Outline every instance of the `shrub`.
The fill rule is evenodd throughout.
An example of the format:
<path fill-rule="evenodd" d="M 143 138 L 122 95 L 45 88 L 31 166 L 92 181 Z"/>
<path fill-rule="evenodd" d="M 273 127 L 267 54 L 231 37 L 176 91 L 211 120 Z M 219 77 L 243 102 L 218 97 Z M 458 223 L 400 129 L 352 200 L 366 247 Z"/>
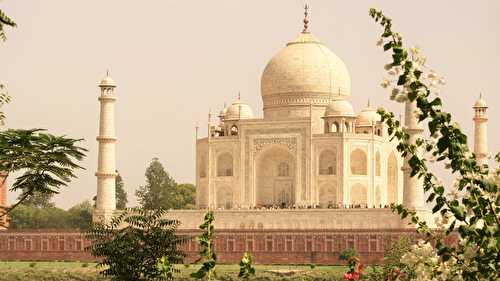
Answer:
<path fill-rule="evenodd" d="M 182 263 L 185 254 L 178 249 L 179 245 L 187 242 L 189 237 L 176 235 L 176 229 L 179 224 L 178 221 L 164 218 L 166 211 L 162 209 L 153 210 L 129 209 L 116 217 L 108 224 L 94 224 L 86 236 L 91 242 L 89 249 L 94 256 L 100 258 L 98 265 L 103 268 L 100 274 L 111 277 L 112 281 L 143 281 L 163 278 L 163 272 L 157 266 L 158 259 L 165 257 L 169 264 Z"/>
<path fill-rule="evenodd" d="M 356 257 L 360 255 L 353 249 L 347 249 L 345 250 L 344 250 L 340 253 L 339 258 L 341 260 L 347 261 L 352 257 Z"/>

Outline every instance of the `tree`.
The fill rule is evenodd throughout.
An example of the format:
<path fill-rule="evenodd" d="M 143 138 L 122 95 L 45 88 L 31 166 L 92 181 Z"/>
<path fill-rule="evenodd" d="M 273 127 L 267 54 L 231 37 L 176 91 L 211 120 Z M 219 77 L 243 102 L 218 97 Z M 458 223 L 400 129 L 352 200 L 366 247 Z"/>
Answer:
<path fill-rule="evenodd" d="M 15 229 L 37 229 L 60 228 L 70 228 L 68 220 L 68 213 L 64 210 L 59 208 L 53 207 L 48 207 L 42 208 L 31 205 L 27 205 L 21 204 L 16 208 L 9 214 L 10 220 L 10 228 Z"/>
<path fill-rule="evenodd" d="M 127 194 L 125 190 L 124 189 L 124 184 L 123 180 L 121 176 L 117 170 L 117 175 L 115 183 L 116 197 L 116 208 L 120 210 L 125 209 L 128 202 L 127 198 Z"/>
<path fill-rule="evenodd" d="M 67 212 L 67 216 L 68 220 L 67 224 L 72 228 L 77 228 L 81 230 L 87 230 L 91 227 L 92 223 L 92 215 L 93 207 L 89 200 L 84 201 L 70 208 Z"/>
<path fill-rule="evenodd" d="M 215 219 L 213 211 L 208 211 L 205 215 L 203 223 L 198 227 L 203 231 L 198 238 L 199 245 L 200 251 L 200 257 L 198 261 L 203 261 L 201 268 L 197 271 L 191 274 L 191 277 L 198 279 L 203 279 L 205 278 L 209 281 L 216 280 L 216 271 L 215 269 L 217 257 L 215 251 L 214 246 L 215 228 L 213 223 Z"/>
<path fill-rule="evenodd" d="M 466 135 L 462 132 L 458 124 L 452 121 L 451 114 L 443 110 L 442 101 L 438 95 L 439 85 L 444 84 L 444 79 L 428 68 L 426 59 L 418 48 L 405 48 L 400 34 L 392 30 L 392 20 L 379 11 L 370 8 L 370 16 L 383 27 L 383 32 L 378 43 L 384 50 L 392 53 L 391 62 L 384 67 L 393 79 L 385 79 L 381 86 L 390 90 L 392 99 L 401 102 L 415 102 L 417 109 L 418 121 L 426 126 L 430 139 L 420 138 L 413 142 L 394 117 L 394 113 L 379 108 L 378 112 L 387 126 L 390 137 L 398 141 L 397 148 L 401 155 L 406 158 L 411 169 L 411 176 L 423 179 L 423 187 L 428 196 L 427 202 L 433 205 L 432 212 L 441 214 L 444 233 L 437 233 L 431 230 L 425 221 L 421 220 L 415 211 L 409 209 L 402 205 L 392 205 L 393 209 L 403 218 L 409 218 L 411 222 L 417 225 L 417 231 L 425 235 L 427 241 L 434 241 L 439 264 L 432 268 L 432 276 L 439 276 L 440 280 L 500 280 L 500 219 L 500 168 L 491 169 L 486 165 L 479 165 L 476 161 L 475 155 L 469 151 Z M 431 162 L 442 163 L 456 177 L 455 184 L 448 188 L 432 173 L 427 163 Z M 459 232 L 460 242 L 454 245 L 447 245 L 443 242 L 444 237 L 455 231 Z M 431 244 L 419 242 L 414 252 L 428 252 Z M 444 277 L 443 267 L 452 272 Z M 500 152 L 495 157 L 498 166 L 500 162 Z"/>
<path fill-rule="evenodd" d="M 143 281 L 156 280 L 165 277 L 165 267 L 160 265 L 182 263 L 185 255 L 179 248 L 180 245 L 189 242 L 189 237 L 175 234 L 180 221 L 165 218 L 166 213 L 164 209 L 147 210 L 143 209 L 129 209 L 113 219 L 109 224 L 94 224 L 86 236 L 92 242 L 88 250 L 101 261 L 97 265 L 104 269 L 99 273 L 110 277 L 114 281 Z"/>
<path fill-rule="evenodd" d="M 41 129 L 19 130 L 10 129 L 5 131 L 0 131 L 0 171 L 4 171 L 8 174 L 19 172 L 23 174 L 16 178 L 10 189 L 12 191 L 22 190 L 21 195 L 17 202 L 10 207 L 0 211 L 0 217 L 5 216 L 16 207 L 31 197 L 36 198 L 38 195 L 57 194 L 60 188 L 65 186 L 75 177 L 74 170 L 84 168 L 77 164 L 77 161 L 81 161 L 85 155 L 86 149 L 76 145 L 82 139 L 73 139 L 62 136 L 56 136 L 46 133 Z"/>
<path fill-rule="evenodd" d="M 192 184 L 188 183 L 182 183 L 184 184 L 179 184 L 175 187 L 174 191 L 169 200 L 171 205 L 173 209 L 193 209 L 195 206 L 196 191 L 196 187 Z"/>
<path fill-rule="evenodd" d="M 65 228 L 77 228 L 83 230 L 87 230 L 90 226 L 92 222 L 92 206 L 88 200 L 71 207 L 68 211 L 52 206 L 40 206 L 25 204 L 24 203 L 20 205 L 10 213 L 10 218 L 11 220 L 10 227 L 14 229 L 39 229 L 54 228 L 58 229 Z"/>
<path fill-rule="evenodd" d="M 149 209 L 154 209 L 163 208 L 168 209 L 173 208 L 172 197 L 173 191 L 177 185 L 175 181 L 165 170 L 162 164 L 160 163 L 158 158 L 153 158 L 149 166 L 146 170 L 145 177 L 146 175 L 146 185 L 141 187 L 136 191 L 136 195 L 142 208 Z"/>
<path fill-rule="evenodd" d="M 52 199 L 54 194 L 52 193 L 34 193 L 27 196 L 22 203 L 24 205 L 31 206 L 39 208 L 44 208 L 55 207 L 55 204 L 50 200 Z M 24 189 L 20 196 L 18 196 L 18 200 L 21 200 L 24 194 L 25 194 Z"/>

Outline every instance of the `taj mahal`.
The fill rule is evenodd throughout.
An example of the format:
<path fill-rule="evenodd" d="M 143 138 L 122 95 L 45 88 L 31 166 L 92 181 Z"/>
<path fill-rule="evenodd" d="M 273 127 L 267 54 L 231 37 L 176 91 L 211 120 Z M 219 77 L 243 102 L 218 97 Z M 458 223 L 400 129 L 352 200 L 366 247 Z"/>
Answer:
<path fill-rule="evenodd" d="M 252 109 L 239 99 L 222 110 L 214 124 L 209 117 L 209 137 L 197 140 L 197 166 L 196 179 L 198 207 L 224 209 L 238 208 L 281 207 L 324 207 L 351 206 L 378 207 L 402 200 L 403 190 L 402 160 L 396 156 L 395 145 L 389 141 L 383 125 L 375 109 L 369 105 L 357 114 L 348 100 L 351 94 L 349 73 L 342 60 L 316 38 L 306 27 L 296 39 L 290 42 L 269 61 L 263 72 L 261 80 L 261 93 L 264 106 L 262 119 L 255 118 Z"/>
<path fill-rule="evenodd" d="M 218 212 L 217 224 L 224 229 L 389 229 L 408 228 L 408 223 L 403 221 L 387 207 L 392 203 L 402 203 L 407 207 L 416 211 L 432 225 L 434 219 L 425 205 L 425 197 L 421 180 L 411 176 L 407 160 L 400 157 L 395 142 L 391 141 L 376 109 L 369 104 L 356 113 L 350 102 L 351 84 L 349 71 L 341 59 L 310 32 L 308 15 L 306 7 L 302 31 L 271 58 L 264 69 L 261 78 L 261 95 L 263 103 L 263 118 L 255 118 L 253 109 L 239 98 L 223 108 L 216 117 L 209 112 L 206 137 L 196 139 L 196 210 L 173 210 L 169 213 L 182 222 L 181 228 L 194 230 L 207 208 Z M 115 133 L 114 114 L 116 82 L 107 74 L 99 85 L 101 92 L 99 99 L 101 103 L 97 181 L 97 203 L 93 219 L 107 219 L 115 215 Z M 480 163 L 487 161 L 486 104 L 482 96 L 474 106 L 475 142 L 474 151 Z M 406 101 L 403 127 L 413 142 L 422 135 L 423 130 L 417 119 L 415 103 Z"/>

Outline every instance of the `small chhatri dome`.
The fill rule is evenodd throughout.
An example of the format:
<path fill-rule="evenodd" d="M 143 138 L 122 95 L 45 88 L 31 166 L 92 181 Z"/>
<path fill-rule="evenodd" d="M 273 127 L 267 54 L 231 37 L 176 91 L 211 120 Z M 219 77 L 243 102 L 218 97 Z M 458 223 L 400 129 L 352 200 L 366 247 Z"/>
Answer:
<path fill-rule="evenodd" d="M 381 117 L 377 112 L 377 110 L 371 107 L 369 101 L 368 104 L 358 115 L 356 122 L 357 125 L 365 126 L 367 125 L 371 125 L 377 122 L 381 121 Z"/>
<path fill-rule="evenodd" d="M 250 106 L 245 103 L 244 102 L 243 104 L 239 98 L 223 110 L 224 114 L 224 120 L 235 120 L 246 119 L 250 119 L 254 118 L 253 112 Z"/>
<path fill-rule="evenodd" d="M 342 99 L 334 99 L 328 106 L 325 112 L 325 117 L 335 117 L 339 116 L 354 117 L 355 115 L 354 109 L 349 101 Z"/>
<path fill-rule="evenodd" d="M 109 70 L 107 70 L 106 75 L 100 82 L 99 86 L 116 86 L 116 85 L 115 81 L 111 78 L 109 74 Z"/>
<path fill-rule="evenodd" d="M 269 61 L 263 72 L 261 79 L 261 94 L 263 98 L 264 108 L 279 104 L 279 106 L 299 103 L 305 99 L 309 99 L 315 104 L 326 106 L 328 103 L 332 94 L 342 97 L 346 97 L 350 95 L 350 75 L 343 61 L 317 39 L 308 29 L 309 20 L 305 24 L 304 29 L 294 41 L 290 42 Z M 308 100 L 303 104 L 310 104 Z"/>
<path fill-rule="evenodd" d="M 483 99 L 482 94 L 481 92 L 480 95 L 479 99 L 475 102 L 474 107 L 475 108 L 483 107 L 487 107 L 487 104 L 485 100 Z"/>

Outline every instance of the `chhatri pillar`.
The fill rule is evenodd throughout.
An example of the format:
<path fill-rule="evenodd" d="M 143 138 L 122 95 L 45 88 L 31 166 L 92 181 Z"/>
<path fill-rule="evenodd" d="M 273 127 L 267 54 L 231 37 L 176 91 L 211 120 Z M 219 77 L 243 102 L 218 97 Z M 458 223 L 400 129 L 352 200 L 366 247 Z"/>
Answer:
<path fill-rule="evenodd" d="M 96 174 L 97 180 L 97 196 L 96 205 L 93 216 L 93 221 L 107 222 L 111 219 L 116 208 L 115 188 L 116 170 L 115 148 L 117 139 L 115 133 L 115 104 L 116 98 L 115 93 L 116 83 L 107 73 L 105 78 L 101 80 L 99 85 L 101 92 L 98 99 L 100 103 L 99 136 L 97 136 L 98 146 L 98 165 Z"/>
<path fill-rule="evenodd" d="M 488 164 L 488 156 L 487 133 L 487 123 L 488 119 L 486 115 L 487 105 L 485 101 L 481 94 L 479 98 L 475 103 L 473 107 L 474 111 L 474 119 L 473 117 L 474 125 L 474 152 L 476 159 L 477 163 L 482 166 Z"/>

